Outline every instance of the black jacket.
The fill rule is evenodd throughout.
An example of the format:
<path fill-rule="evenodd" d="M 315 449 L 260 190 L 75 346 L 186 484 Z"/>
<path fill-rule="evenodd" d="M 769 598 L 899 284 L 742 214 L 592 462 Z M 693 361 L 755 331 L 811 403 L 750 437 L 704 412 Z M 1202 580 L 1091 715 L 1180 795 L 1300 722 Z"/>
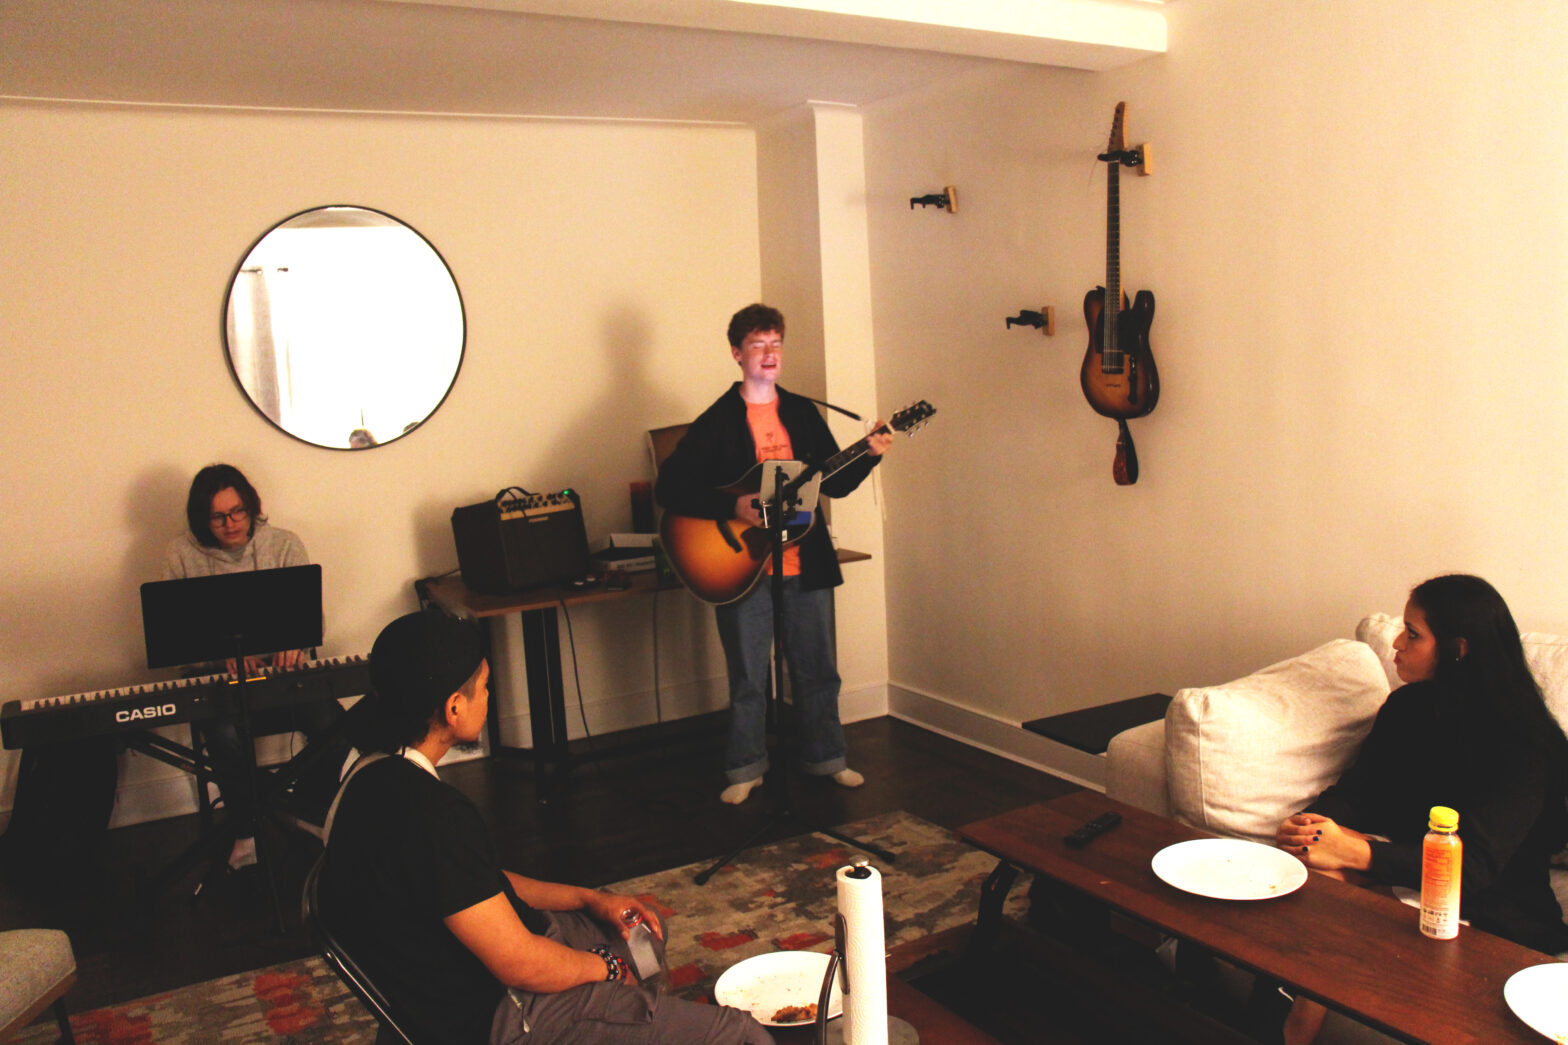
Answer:
<path fill-rule="evenodd" d="M 656 487 L 657 501 L 667 510 L 697 518 L 726 519 L 734 517 L 735 495 L 719 489 L 738 480 L 757 463 L 755 446 L 746 417 L 746 404 L 736 383 L 695 419 L 660 471 Z M 820 465 L 840 449 L 814 403 L 779 386 L 779 417 L 790 437 L 794 459 Z M 827 529 L 819 523 L 800 542 L 802 587 L 808 590 L 835 587 L 843 580 Z M 821 494 L 841 498 L 856 489 L 882 458 L 867 453 L 821 482 Z"/>

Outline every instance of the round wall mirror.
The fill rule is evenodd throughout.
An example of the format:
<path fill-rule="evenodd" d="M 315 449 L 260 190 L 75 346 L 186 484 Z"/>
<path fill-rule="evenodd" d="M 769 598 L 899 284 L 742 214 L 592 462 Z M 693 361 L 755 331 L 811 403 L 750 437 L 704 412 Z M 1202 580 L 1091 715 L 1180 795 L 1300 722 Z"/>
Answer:
<path fill-rule="evenodd" d="M 419 426 L 441 405 L 455 381 L 465 346 L 465 316 L 455 280 L 440 254 L 416 231 L 389 215 L 361 206 L 329 206 L 298 213 L 266 231 L 242 260 L 230 284 L 226 298 L 225 339 L 229 365 L 241 389 L 259 412 L 283 431 L 310 444 L 337 449 L 364 449 L 396 440 Z"/>

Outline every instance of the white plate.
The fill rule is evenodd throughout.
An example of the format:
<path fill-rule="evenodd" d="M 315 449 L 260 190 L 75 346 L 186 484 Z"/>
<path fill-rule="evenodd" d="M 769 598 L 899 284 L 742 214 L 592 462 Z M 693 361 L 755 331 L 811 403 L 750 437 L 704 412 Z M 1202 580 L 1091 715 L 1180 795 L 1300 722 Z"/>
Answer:
<path fill-rule="evenodd" d="M 828 954 L 806 951 L 779 951 L 755 956 L 741 961 L 724 972 L 715 983 L 714 994 L 717 1003 L 749 1011 L 762 1025 L 785 1026 L 803 1025 L 803 1021 L 787 1024 L 777 1022 L 772 1017 L 785 1006 L 803 1006 L 817 1003 L 830 958 Z M 842 1015 L 842 999 L 839 982 L 834 982 L 830 996 L 829 1019 Z"/>
<path fill-rule="evenodd" d="M 1307 869 L 1299 860 L 1280 849 L 1247 840 L 1217 838 L 1193 840 L 1169 846 L 1156 853 L 1151 862 L 1153 872 L 1165 882 L 1184 891 L 1208 897 L 1227 900 L 1259 900 L 1289 894 L 1307 881 Z"/>
<path fill-rule="evenodd" d="M 1555 962 L 1525 968 L 1511 976 L 1504 985 L 1505 1000 L 1514 1013 L 1532 1029 L 1557 1042 L 1568 1041 L 1568 963 Z"/>

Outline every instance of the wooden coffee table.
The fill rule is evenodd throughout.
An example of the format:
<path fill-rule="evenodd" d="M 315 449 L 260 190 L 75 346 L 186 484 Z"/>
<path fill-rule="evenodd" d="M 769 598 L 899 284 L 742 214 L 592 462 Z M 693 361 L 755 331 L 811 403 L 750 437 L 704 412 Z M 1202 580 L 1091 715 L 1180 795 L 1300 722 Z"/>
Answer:
<path fill-rule="evenodd" d="M 1161 881 L 1150 868 L 1152 856 L 1167 845 L 1211 835 L 1083 790 L 968 825 L 958 833 L 965 840 L 1002 860 L 983 898 L 979 932 L 995 924 L 1014 868 L 1022 868 L 1063 884 L 1138 921 L 1205 948 L 1235 964 L 1267 976 L 1397 1038 L 1413 1042 L 1539 1043 L 1545 1040 L 1516 1017 L 1504 1002 L 1503 983 L 1518 970 L 1551 961 L 1552 957 L 1467 926 L 1454 941 L 1432 941 L 1418 932 L 1416 911 L 1389 896 L 1315 874 L 1297 891 L 1277 898 L 1252 902 L 1221 901 L 1183 892 Z M 1081 849 L 1064 845 L 1063 836 L 1108 809 L 1122 814 L 1123 823 Z"/>

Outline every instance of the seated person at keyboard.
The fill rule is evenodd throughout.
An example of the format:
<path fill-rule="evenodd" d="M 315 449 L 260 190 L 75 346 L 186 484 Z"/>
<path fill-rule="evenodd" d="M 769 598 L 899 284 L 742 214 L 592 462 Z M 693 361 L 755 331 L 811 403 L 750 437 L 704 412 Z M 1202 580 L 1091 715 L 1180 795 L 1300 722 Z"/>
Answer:
<path fill-rule="evenodd" d="M 1461 915 L 1478 928 L 1551 954 L 1568 947 L 1568 931 L 1549 882 L 1549 862 L 1568 839 L 1568 740 L 1546 706 L 1524 656 L 1518 629 L 1502 597 L 1484 580 L 1463 574 L 1431 578 L 1411 591 L 1404 613 L 1405 630 L 1394 642 L 1396 670 L 1403 683 L 1385 702 L 1353 765 L 1305 810 L 1286 819 L 1277 830 L 1276 843 L 1319 872 L 1374 885 L 1420 887 L 1423 839 L 1431 806 L 1444 805 L 1459 810 L 1463 855 Z M 1324 1015 L 1320 1006 L 1298 998 L 1286 1023 L 1286 1042 L 1312 1041 Z"/>
<path fill-rule="evenodd" d="M 615 1043 L 619 1045 L 761 1045 L 773 1039 L 750 1015 L 737 1009 L 691 1002 L 639 986 L 628 967 L 623 912 L 640 913 L 662 938 L 663 926 L 650 906 L 637 898 L 537 880 L 504 870 L 480 811 L 463 794 L 440 780 L 434 765 L 454 746 L 476 746 L 488 712 L 488 667 L 474 626 L 430 610 L 398 618 L 381 632 L 369 657 L 374 694 L 365 698 L 382 755 L 367 755 L 350 771 L 329 816 L 319 904 L 323 918 L 419 1040 L 464 1045 Z"/>
<path fill-rule="evenodd" d="M 239 469 L 224 463 L 201 468 L 191 483 L 186 504 L 187 531 L 169 542 L 163 566 L 164 580 L 306 565 L 310 562 L 302 541 L 292 532 L 270 526 L 262 511 L 261 497 Z M 213 721 L 202 727 L 218 785 L 229 814 L 242 825 L 228 863 L 235 868 L 255 863 L 254 815 L 237 729 L 231 721 Z M 301 704 L 289 710 L 285 720 L 265 724 L 271 732 L 299 730 L 312 739 L 327 731 L 341 715 L 341 708 L 332 701 Z M 249 673 L 269 667 L 284 669 L 300 667 L 307 658 L 304 650 L 286 650 L 264 657 L 246 657 L 244 668 Z M 331 789 L 343 756 L 326 769 L 332 777 L 316 787 Z M 236 671 L 232 659 L 226 670 Z"/>

